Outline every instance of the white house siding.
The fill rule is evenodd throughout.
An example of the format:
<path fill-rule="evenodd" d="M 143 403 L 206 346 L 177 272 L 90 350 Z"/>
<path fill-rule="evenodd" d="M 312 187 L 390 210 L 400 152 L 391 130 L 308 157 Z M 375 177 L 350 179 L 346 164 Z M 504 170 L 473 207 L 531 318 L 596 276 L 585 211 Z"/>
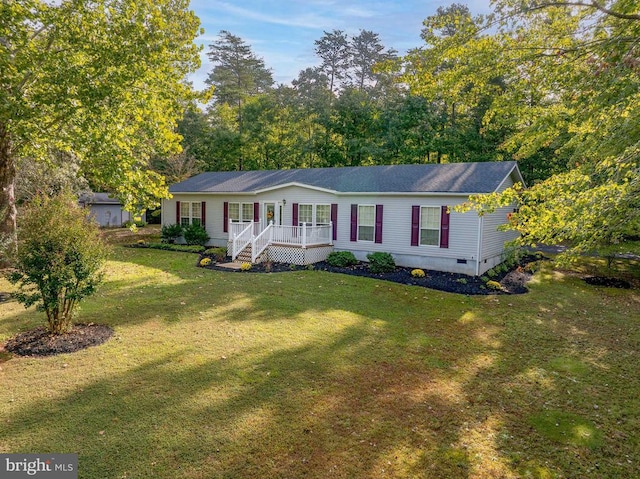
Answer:
<path fill-rule="evenodd" d="M 475 274 L 477 247 L 478 222 L 476 214 L 461 214 L 453 211 L 453 206 L 465 201 L 467 197 L 437 196 L 374 196 L 347 195 L 339 197 L 338 205 L 338 239 L 334 243 L 335 249 L 351 251 L 360 260 L 366 260 L 366 254 L 373 252 L 390 252 L 399 266 L 439 270 L 462 273 L 471 275 Z M 437 246 L 411 246 L 411 223 L 412 209 L 413 205 L 422 206 L 450 206 L 449 247 L 444 249 Z M 350 242 L 350 212 L 351 204 L 372 205 L 383 204 L 382 243 L 363 241 Z"/>
<path fill-rule="evenodd" d="M 163 201 L 162 225 L 173 224 L 176 219 L 176 201 L 206 202 L 206 229 L 211 238 L 209 245 L 227 246 L 228 233 L 224 232 L 223 223 L 224 202 L 252 203 L 259 202 L 262 209 L 265 202 L 286 203 L 283 208 L 282 225 L 292 225 L 293 204 L 338 204 L 337 240 L 333 242 L 335 250 L 351 251 L 360 260 L 366 261 L 366 254 L 373 252 L 390 252 L 399 266 L 447 271 L 471 275 L 475 275 L 477 269 L 479 220 L 475 212 L 457 213 L 452 210 L 454 206 L 467 200 L 467 196 L 401 195 L 359 195 L 345 194 L 335 195 L 329 192 L 297 186 L 289 186 L 254 194 L 203 194 L 175 193 L 173 199 Z M 424 206 L 450 206 L 449 248 L 433 246 L 411 246 L 411 218 L 413 205 Z M 370 205 L 383 204 L 382 243 L 358 241 L 350 242 L 351 204 Z M 480 266 L 480 274 L 500 262 L 504 242 L 514 237 L 512 233 L 497 232 L 496 227 L 505 221 L 507 212 L 513 210 L 508 208 L 483 217 L 482 259 Z"/>

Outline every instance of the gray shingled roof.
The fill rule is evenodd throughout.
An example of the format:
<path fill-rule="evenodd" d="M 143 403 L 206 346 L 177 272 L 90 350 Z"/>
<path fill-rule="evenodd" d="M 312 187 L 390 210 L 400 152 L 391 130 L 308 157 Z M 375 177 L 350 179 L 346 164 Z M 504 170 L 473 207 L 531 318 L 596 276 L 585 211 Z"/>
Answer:
<path fill-rule="evenodd" d="M 489 193 L 495 191 L 503 181 L 517 166 L 515 162 L 483 162 L 479 163 L 417 164 L 278 170 L 219 172 L 206 172 L 170 186 L 170 192 L 248 193 L 296 183 L 343 193 L 413 193 L 422 192 L 445 193 Z"/>

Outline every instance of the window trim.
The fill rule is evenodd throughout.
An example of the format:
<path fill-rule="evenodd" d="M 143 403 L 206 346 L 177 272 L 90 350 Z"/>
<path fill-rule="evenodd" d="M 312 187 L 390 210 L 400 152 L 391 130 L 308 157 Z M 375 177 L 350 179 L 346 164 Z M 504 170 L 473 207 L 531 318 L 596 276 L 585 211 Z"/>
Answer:
<path fill-rule="evenodd" d="M 357 204 L 357 210 L 356 233 L 356 241 L 360 242 L 375 243 L 376 215 L 376 204 Z M 372 208 L 373 215 L 373 219 L 371 225 L 361 225 L 362 217 L 360 209 L 362 207 Z M 360 239 L 360 227 L 362 226 L 371 228 L 371 239 Z"/>
<path fill-rule="evenodd" d="M 440 206 L 420 205 L 419 227 L 418 238 L 418 246 L 433 247 L 440 247 L 441 238 L 442 232 L 442 227 L 441 208 Z M 423 216 L 422 213 L 424 208 L 430 208 L 436 211 L 436 216 L 438 223 L 436 228 L 429 228 L 423 227 L 422 220 Z M 437 241 L 433 244 L 422 243 L 423 231 L 438 231 Z"/>
<path fill-rule="evenodd" d="M 228 202 L 228 218 L 231 223 L 249 223 L 254 221 L 254 202 Z M 243 213 L 244 205 L 251 205 L 251 211 L 250 218 L 246 219 L 243 217 Z M 238 219 L 232 218 L 232 205 L 238 205 Z"/>
<path fill-rule="evenodd" d="M 314 226 L 329 226 L 331 223 L 331 204 L 329 203 L 316 203 L 318 204 L 314 204 L 314 212 L 313 216 Z M 328 208 L 327 213 L 328 211 L 327 219 L 328 217 L 328 222 L 326 223 L 318 223 L 318 207 L 321 206 L 326 207 Z"/>
<path fill-rule="evenodd" d="M 315 204 L 311 203 L 298 203 L 298 226 L 302 226 L 304 222 L 305 223 L 309 226 L 314 226 L 314 220 Z M 307 207 L 310 206 L 311 208 L 310 217 L 311 215 L 311 221 L 302 221 L 301 218 L 301 213 L 303 209 L 302 207 Z"/>
<path fill-rule="evenodd" d="M 182 226 L 188 226 L 194 224 L 193 219 L 199 220 L 197 224 L 203 226 L 202 211 L 202 201 L 180 201 L 180 220 L 179 224 Z M 183 215 L 183 209 L 188 209 L 188 215 Z M 187 219 L 187 223 L 183 225 L 183 219 Z M 197 212 L 197 216 L 193 214 L 195 210 Z M 194 205 L 198 206 L 194 209 Z"/>

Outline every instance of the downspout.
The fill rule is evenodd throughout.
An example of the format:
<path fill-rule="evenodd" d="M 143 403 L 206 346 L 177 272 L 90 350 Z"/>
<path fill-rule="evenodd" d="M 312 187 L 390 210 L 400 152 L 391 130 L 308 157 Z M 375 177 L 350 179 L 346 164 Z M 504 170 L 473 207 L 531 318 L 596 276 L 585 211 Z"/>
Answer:
<path fill-rule="evenodd" d="M 483 224 L 483 216 L 479 216 L 478 230 L 477 253 L 476 272 L 476 276 L 480 276 L 480 266 L 482 250 L 482 246 Z"/>

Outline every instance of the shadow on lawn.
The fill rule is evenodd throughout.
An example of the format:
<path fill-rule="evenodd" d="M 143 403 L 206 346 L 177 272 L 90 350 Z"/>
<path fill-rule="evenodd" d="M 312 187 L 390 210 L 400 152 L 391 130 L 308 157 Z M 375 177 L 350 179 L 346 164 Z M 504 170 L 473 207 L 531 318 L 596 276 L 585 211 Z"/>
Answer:
<path fill-rule="evenodd" d="M 344 478 L 415 477 L 459 478 L 585 476 L 596 461 L 606 470 L 603 477 L 632 477 L 636 466 L 615 466 L 619 454 L 632 449 L 635 442 L 611 436 L 614 422 L 637 410 L 638 400 L 624 393 L 623 381 L 638 381 L 632 376 L 621 377 L 630 363 L 633 341 L 619 342 L 625 311 L 614 322 L 594 318 L 599 306 L 620 307 L 616 297 L 602 293 L 588 303 L 576 296 L 577 286 L 570 287 L 564 296 L 553 296 L 550 287 L 516 299 L 474 299 L 354 278 L 337 279 L 329 273 L 309 272 L 297 274 L 283 289 L 279 275 L 229 275 L 197 272 L 176 273 L 178 281 L 154 289 L 160 303 L 133 318 L 125 312 L 144 295 L 141 285 L 130 285 L 131 296 L 121 297 L 122 290 L 114 287 L 104 294 L 109 324 L 124 327 L 157 318 L 160 310 L 167 321 L 197 321 L 198 309 L 223 308 L 226 321 L 237 323 L 317 315 L 319 322 L 328 310 L 342 310 L 356 318 L 319 342 L 308 341 L 302 346 L 269 350 L 253 346 L 227 359 L 192 360 L 189 350 L 162 355 L 105 379 L 88 381 L 84 389 L 62 395 L 59 399 L 38 399 L 18 409 L 0 427 L 0 444 L 29 443 L 33 451 L 50 451 L 53 444 L 69 447 L 65 452 L 80 452 L 80 477 L 229 477 L 340 477 Z M 593 449 L 548 439 L 528 419 L 544 410 L 566 411 L 586 418 L 604 431 L 604 445 Z M 593 400 L 603 405 L 614 387 L 613 417 L 593 408 Z M 100 312 L 86 308 L 96 322 Z M 595 390 L 598 384 L 609 384 L 609 390 Z M 550 299 L 540 301 L 539 294 L 548 294 Z M 529 314 L 513 314 L 516 307 Z"/>

